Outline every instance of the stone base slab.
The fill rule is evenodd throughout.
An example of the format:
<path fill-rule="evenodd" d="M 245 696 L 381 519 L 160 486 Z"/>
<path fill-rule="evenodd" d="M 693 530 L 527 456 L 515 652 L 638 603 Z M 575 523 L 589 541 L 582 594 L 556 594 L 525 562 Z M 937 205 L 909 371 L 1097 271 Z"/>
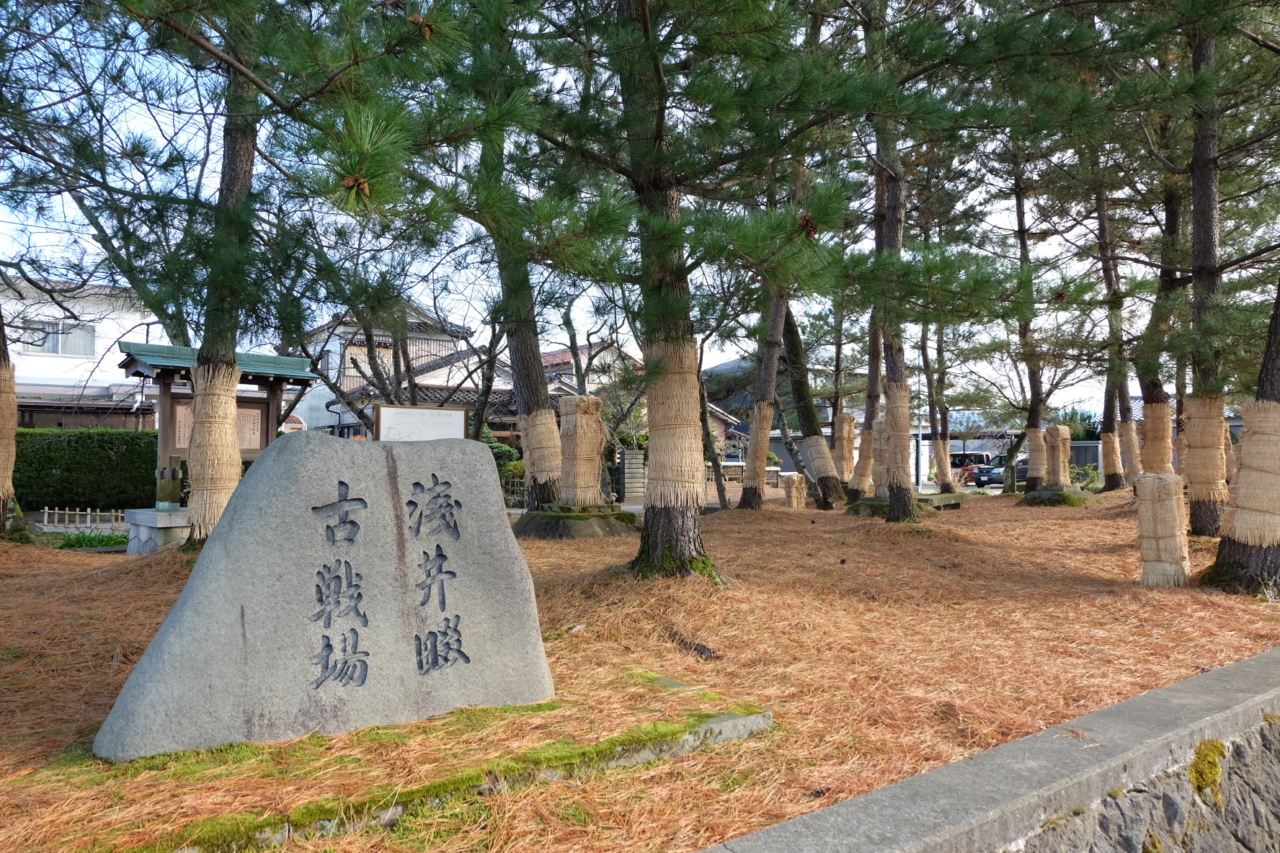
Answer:
<path fill-rule="evenodd" d="M 127 553 L 131 555 L 144 555 L 180 546 L 188 538 L 190 527 L 187 510 L 183 508 L 176 510 L 139 509 L 125 511 L 124 517 L 129 526 L 129 538 Z"/>

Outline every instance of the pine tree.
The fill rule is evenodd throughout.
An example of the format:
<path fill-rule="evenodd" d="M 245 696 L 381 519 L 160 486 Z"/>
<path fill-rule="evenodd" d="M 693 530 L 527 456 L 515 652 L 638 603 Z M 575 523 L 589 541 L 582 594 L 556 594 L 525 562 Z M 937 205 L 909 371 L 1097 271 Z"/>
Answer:
<path fill-rule="evenodd" d="M 551 145 L 574 154 L 584 167 L 614 174 L 632 199 L 636 212 L 633 279 L 641 297 L 637 333 L 647 369 L 660 377 L 648 383 L 650 472 L 640 552 L 631 567 L 639 574 L 716 574 L 703 546 L 698 518 L 703 498 L 703 460 L 694 415 L 698 401 L 697 362 L 691 315 L 690 248 L 701 236 L 692 231 L 685 199 L 724 192 L 744 178 L 754 181 L 768 174 L 768 162 L 783 156 L 805 134 L 864 103 L 861 92 L 851 87 L 827 57 L 807 53 L 797 47 L 807 22 L 795 7 L 752 2 L 723 6 L 692 0 L 658 4 L 620 0 L 612 17 L 570 4 L 553 6 L 554 30 L 576 36 L 543 48 L 556 57 L 558 72 L 574 77 L 574 88 L 558 86 L 555 95 L 563 105 L 554 131 L 541 132 Z M 606 98 L 617 93 L 616 110 Z"/>

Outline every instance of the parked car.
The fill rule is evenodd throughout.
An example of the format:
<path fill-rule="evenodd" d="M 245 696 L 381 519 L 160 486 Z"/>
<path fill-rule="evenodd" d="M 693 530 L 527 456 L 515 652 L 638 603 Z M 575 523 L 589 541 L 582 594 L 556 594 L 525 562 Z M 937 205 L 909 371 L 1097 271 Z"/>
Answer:
<path fill-rule="evenodd" d="M 952 481 L 959 485 L 969 484 L 973 482 L 972 476 L 975 469 L 980 466 L 991 464 L 992 454 L 985 452 L 958 452 L 950 454 Z"/>
<path fill-rule="evenodd" d="M 994 484 L 1004 485 L 1004 473 L 1007 462 L 1007 456 L 1003 454 L 994 457 L 989 464 L 976 467 L 973 471 L 972 478 L 973 483 L 979 487 Z M 1015 462 L 1015 474 L 1017 481 L 1025 481 L 1028 473 L 1028 457 L 1019 457 Z"/>

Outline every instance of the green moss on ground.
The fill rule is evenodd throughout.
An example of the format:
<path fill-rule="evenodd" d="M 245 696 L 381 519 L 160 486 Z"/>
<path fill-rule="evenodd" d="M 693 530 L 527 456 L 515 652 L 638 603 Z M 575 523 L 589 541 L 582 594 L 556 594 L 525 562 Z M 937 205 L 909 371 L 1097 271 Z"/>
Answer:
<path fill-rule="evenodd" d="M 1054 497 L 1041 497 L 1033 494 L 1023 497 L 1019 503 L 1024 506 L 1037 507 L 1050 507 L 1057 506 L 1080 507 L 1101 503 L 1100 499 L 1087 496 L 1083 496 L 1067 492 L 1057 493 Z"/>
<path fill-rule="evenodd" d="M 321 830 L 315 824 L 347 818 L 358 820 L 398 805 L 406 808 L 395 829 L 397 837 L 439 841 L 459 832 L 458 820 L 468 821 L 481 803 L 474 797 L 484 790 L 515 783 L 531 783 L 547 770 L 562 776 L 580 775 L 635 750 L 683 738 L 708 720 L 726 714 L 751 715 L 763 712 L 757 705 L 742 702 L 723 712 L 687 714 L 681 722 L 646 722 L 595 744 L 582 744 L 566 739 L 465 769 L 448 778 L 411 788 L 386 786 L 373 789 L 365 796 L 345 801 L 330 797 L 302 804 L 287 816 L 293 831 L 307 833 Z M 281 829 L 285 820 L 280 815 L 248 814 L 224 816 L 195 822 L 138 853 L 157 853 L 188 845 L 211 851 L 252 849 L 258 846 L 259 835 Z M 539 706 L 512 706 L 506 709 L 483 709 L 497 713 L 526 713 L 558 707 L 558 703 L 543 703 Z M 169 754 L 168 761 L 191 760 L 185 752 Z"/>
<path fill-rule="evenodd" d="M 631 562 L 628 567 L 632 574 L 642 579 L 650 579 L 656 577 L 685 577 L 697 575 L 706 578 L 718 586 L 724 583 L 713 561 L 706 555 L 685 560 L 679 560 L 669 550 L 664 552 L 660 566 L 638 558 Z"/>
<path fill-rule="evenodd" d="M 259 836 L 280 830 L 284 825 L 284 818 L 278 815 L 242 814 L 222 815 L 192 822 L 182 829 L 150 845 L 134 849 L 133 853 L 164 853 L 185 847 L 190 847 L 211 851 L 226 851 L 256 849 L 260 846 Z"/>

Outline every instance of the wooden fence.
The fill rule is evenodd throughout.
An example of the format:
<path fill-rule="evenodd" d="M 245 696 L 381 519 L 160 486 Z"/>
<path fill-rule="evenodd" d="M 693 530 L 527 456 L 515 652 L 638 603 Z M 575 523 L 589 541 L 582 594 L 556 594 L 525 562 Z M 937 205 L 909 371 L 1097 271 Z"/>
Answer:
<path fill-rule="evenodd" d="M 78 533 L 78 532 L 99 534 L 112 533 L 128 533 L 128 525 L 124 519 L 124 510 L 105 510 L 91 509 L 44 507 L 37 517 L 29 517 L 27 522 L 38 524 L 41 530 L 47 532 Z"/>

